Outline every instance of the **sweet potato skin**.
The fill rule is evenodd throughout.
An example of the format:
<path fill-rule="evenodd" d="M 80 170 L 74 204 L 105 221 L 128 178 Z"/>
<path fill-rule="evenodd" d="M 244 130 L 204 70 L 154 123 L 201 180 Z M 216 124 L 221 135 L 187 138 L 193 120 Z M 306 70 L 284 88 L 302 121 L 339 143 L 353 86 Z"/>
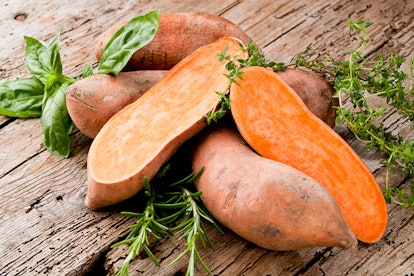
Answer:
<path fill-rule="evenodd" d="M 248 42 L 249 38 L 246 33 L 233 23 L 221 17 L 207 13 L 189 13 L 165 14 L 160 14 L 160 26 L 157 33 L 151 42 L 133 54 L 133 55 L 123 71 L 138 70 L 166 70 L 170 69 L 181 60 L 200 47 L 212 43 L 222 37 L 228 36 L 237 38 L 244 43 Z M 106 44 L 117 30 L 127 23 L 126 21 L 115 24 L 105 31 L 101 35 L 98 39 L 95 50 L 95 55 L 99 61 L 101 57 Z"/>
<path fill-rule="evenodd" d="M 297 68 L 289 68 L 284 71 L 277 72 L 278 74 L 299 96 L 311 112 L 332 128 L 335 127 L 336 111 L 333 107 L 338 105 L 338 98 L 332 96 L 336 93 L 327 80 L 315 72 L 314 71 Z"/>
<path fill-rule="evenodd" d="M 140 97 L 163 77 L 167 71 L 159 70 L 152 70 L 148 71 L 145 70 L 141 71 L 121 72 L 116 76 L 105 74 L 95 74 L 80 80 L 69 86 L 66 92 L 66 103 L 69 114 L 76 127 L 83 133 L 90 138 L 94 138 L 106 122 L 115 114 L 124 107 L 133 102 Z"/>
<path fill-rule="evenodd" d="M 215 219 L 242 237 L 264 248 L 272 250 L 292 250 L 307 247 L 313 247 L 336 246 L 344 248 L 356 248 L 357 240 L 344 219 L 340 210 L 335 201 L 327 191 L 313 179 L 289 166 L 260 156 L 250 148 L 237 131 L 227 127 L 214 130 L 200 136 L 194 148 L 192 156 L 192 166 L 195 173 L 204 166 L 204 170 L 196 184 L 196 188 L 202 192 L 201 198 L 206 207 Z"/>
<path fill-rule="evenodd" d="M 241 135 L 256 152 L 263 156 L 289 165 L 310 176 L 324 186 L 336 200 L 345 218 L 358 239 L 367 243 L 374 243 L 382 237 L 386 229 L 388 212 L 383 194 L 373 175 L 356 153 L 338 134 L 314 115 L 308 109 L 292 88 L 283 81 L 278 74 L 260 67 L 247 67 L 243 70 L 243 79 L 239 81 L 237 85 L 232 85 L 230 95 L 231 112 Z M 250 106 L 252 101 L 262 108 L 252 110 Z"/>
<path fill-rule="evenodd" d="M 220 101 L 216 91 L 222 91 L 227 87 L 228 81 L 224 74 L 228 72 L 225 68 L 225 61 L 219 61 L 216 54 L 227 48 L 228 54 L 244 56 L 239 40 L 225 36 L 211 44 L 201 47 L 185 58 L 175 66 L 154 86 L 138 99 L 114 115 L 104 126 L 92 142 L 87 159 L 88 187 L 84 204 L 91 209 L 97 209 L 123 201 L 131 197 L 141 190 L 144 184 L 144 178 L 151 180 L 163 165 L 173 155 L 180 145 L 202 130 L 206 126 L 205 115 Z"/>

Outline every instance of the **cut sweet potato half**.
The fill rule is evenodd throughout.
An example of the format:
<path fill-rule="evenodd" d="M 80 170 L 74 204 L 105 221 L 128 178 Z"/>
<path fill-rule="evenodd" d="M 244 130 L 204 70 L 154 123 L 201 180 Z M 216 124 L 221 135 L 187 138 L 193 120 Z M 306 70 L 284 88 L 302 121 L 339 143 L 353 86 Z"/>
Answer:
<path fill-rule="evenodd" d="M 263 156 L 289 165 L 310 176 L 323 185 L 332 195 L 337 202 L 345 218 L 358 239 L 366 243 L 377 242 L 382 236 L 387 226 L 387 210 L 385 200 L 381 190 L 375 179 L 364 163 L 350 146 L 331 128 L 310 112 L 298 95 L 276 73 L 261 67 L 249 67 L 243 69 L 242 79 L 238 81 L 238 85 L 232 85 L 230 95 L 231 111 L 240 133 L 253 149 Z"/>
<path fill-rule="evenodd" d="M 179 146 L 206 126 L 205 115 L 216 106 L 219 98 L 216 92 L 224 91 L 228 84 L 225 66 L 226 61 L 219 61 L 218 56 L 226 47 L 229 55 L 244 55 L 239 41 L 234 38 L 226 37 L 220 39 L 213 43 L 200 48 L 184 59 L 166 74 L 164 78 L 138 99 L 114 115 L 104 126 L 95 138 L 89 151 L 87 163 L 88 167 L 88 187 L 85 203 L 91 210 L 117 203 L 133 196 L 143 187 L 145 177 L 150 180 L 154 177 L 163 164 L 170 158 Z"/>

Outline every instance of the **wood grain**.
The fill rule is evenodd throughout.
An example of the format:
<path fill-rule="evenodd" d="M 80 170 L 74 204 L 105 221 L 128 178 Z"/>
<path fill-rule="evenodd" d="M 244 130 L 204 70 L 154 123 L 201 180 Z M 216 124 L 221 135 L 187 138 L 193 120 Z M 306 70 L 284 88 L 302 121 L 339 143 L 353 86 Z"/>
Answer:
<path fill-rule="evenodd" d="M 377 1 L 340 0 L 327 2 L 322 0 L 302 1 L 281 0 L 247 1 L 226 0 L 200 1 L 185 0 L 129 1 L 76 0 L 51 0 L 21 1 L 3 0 L 0 4 L 0 81 L 30 76 L 24 64 L 24 35 L 47 41 L 62 27 L 60 47 L 64 73 L 74 77 L 79 76 L 86 65 L 97 65 L 94 55 L 94 41 L 99 34 L 115 22 L 131 18 L 157 8 L 164 12 L 204 11 L 220 15 L 239 25 L 263 51 L 268 59 L 287 62 L 310 44 L 316 53 L 329 53 L 338 58 L 344 58 L 349 49 L 357 46 L 357 41 L 350 38 L 346 18 L 363 19 L 374 23 L 368 30 L 370 45 L 364 53 L 369 59 L 374 53 L 387 54 L 397 52 L 408 58 L 414 51 L 414 0 Z M 133 220 L 120 214 L 120 210 L 139 211 L 143 202 L 141 194 L 124 203 L 96 212 L 89 211 L 83 204 L 86 178 L 86 159 L 91 140 L 75 130 L 71 135 L 72 153 L 67 160 L 52 155 L 42 146 L 42 135 L 39 119 L 20 120 L 0 116 L 0 252 L 0 275 L 84 275 L 90 272 L 101 275 L 114 275 L 127 255 L 126 247 L 111 249 L 111 245 L 127 234 L 127 227 Z M 414 275 L 414 216 L 412 211 L 389 205 L 389 224 L 385 236 L 377 243 L 370 245 L 360 243 L 356 250 L 343 250 L 336 248 L 314 248 L 283 252 L 268 251 L 253 245 L 227 230 L 223 236 L 209 226 L 208 230 L 216 249 L 204 248 L 201 253 L 214 275 Z M 180 275 L 185 272 L 186 260 L 182 260 L 172 267 L 165 266 L 183 251 L 183 242 L 174 237 L 168 237 L 152 247 L 161 262 L 161 268 L 156 267 L 143 253 L 131 266 L 131 275 Z M 367 152 L 364 146 L 353 138 L 345 128 L 337 126 L 336 131 L 350 143 L 374 174 L 380 184 L 384 186 L 384 170 L 379 164 L 385 157 L 374 151 Z M 383 122 L 394 131 L 413 137 L 410 123 L 399 118 L 398 114 L 390 110 Z M 412 179 L 393 174 L 390 185 L 409 188 L 413 183 Z M 206 275 L 201 269 L 196 275 Z"/>

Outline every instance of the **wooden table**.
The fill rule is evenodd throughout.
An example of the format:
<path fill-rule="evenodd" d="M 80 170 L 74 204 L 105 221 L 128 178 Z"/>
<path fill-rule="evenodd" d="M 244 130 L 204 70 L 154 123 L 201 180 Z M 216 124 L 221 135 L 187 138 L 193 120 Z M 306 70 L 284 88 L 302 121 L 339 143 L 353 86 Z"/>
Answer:
<path fill-rule="evenodd" d="M 347 50 L 357 46 L 358 41 L 351 39 L 346 18 L 361 19 L 374 23 L 368 30 L 370 45 L 365 51 L 366 56 L 378 53 L 386 55 L 392 52 L 398 52 L 405 57 L 411 56 L 414 49 L 414 0 L 377 1 L 342 0 L 336 1 L 316 0 L 306 1 L 274 0 L 252 1 L 219 0 L 205 1 L 159 1 L 45 0 L 24 1 L 0 0 L 0 81 L 30 76 L 24 64 L 25 35 L 48 41 L 63 27 L 60 45 L 64 74 L 78 77 L 86 65 L 97 65 L 94 55 L 94 41 L 99 34 L 117 21 L 128 19 L 157 8 L 163 12 L 204 11 L 220 15 L 241 26 L 263 51 L 268 59 L 288 62 L 293 55 L 303 50 L 310 44 L 316 52 L 332 54 L 337 57 L 345 57 Z M 42 144 L 42 134 L 39 119 L 16 119 L 0 116 L 0 275 L 82 275 L 92 271 L 94 275 L 113 275 L 126 255 L 126 247 L 111 249 L 110 245 L 124 237 L 133 220 L 120 214 L 121 210 L 138 211 L 137 198 L 98 212 L 89 211 L 83 204 L 86 184 L 86 159 L 91 140 L 76 130 L 71 134 L 72 152 L 69 158 L 63 159 L 49 153 Z M 343 250 L 336 248 L 314 248 L 283 252 L 268 251 L 246 241 L 227 230 L 224 236 L 208 227 L 215 249 L 201 250 L 204 259 L 215 275 L 414 275 L 414 229 L 413 210 L 401 209 L 394 205 L 389 205 L 389 224 L 385 235 L 379 242 L 369 245 L 360 243 L 356 250 Z M 167 264 L 182 252 L 183 244 L 174 237 L 165 239 L 152 248 L 161 262 L 161 269 L 156 266 L 143 254 L 131 266 L 131 275 L 180 275 L 186 266 L 186 259 L 167 269 Z M 378 164 L 385 157 L 376 152 L 368 151 L 343 128 L 337 128 L 338 133 L 344 137 L 358 153 L 383 187 L 384 183 L 384 169 Z M 410 124 L 391 112 L 384 122 L 394 131 L 411 136 Z M 392 175 L 391 185 L 408 188 L 414 180 Z"/>

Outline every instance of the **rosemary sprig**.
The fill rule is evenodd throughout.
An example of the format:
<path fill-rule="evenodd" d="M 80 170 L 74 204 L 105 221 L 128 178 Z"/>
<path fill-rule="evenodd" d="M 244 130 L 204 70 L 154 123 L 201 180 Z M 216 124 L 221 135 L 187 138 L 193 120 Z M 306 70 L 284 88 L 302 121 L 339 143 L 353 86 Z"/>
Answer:
<path fill-rule="evenodd" d="M 179 238 L 180 240 L 186 238 L 186 242 L 185 244 L 186 250 L 180 254 L 177 258 L 170 263 L 169 266 L 173 265 L 186 255 L 190 254 L 186 275 L 194 275 L 197 261 L 201 264 L 208 274 L 212 276 L 212 273 L 202 259 L 197 247 L 197 242 L 198 240 L 205 249 L 206 245 L 206 240 L 212 248 L 212 244 L 204 227 L 202 219 L 204 219 L 214 224 L 214 222 L 210 216 L 206 213 L 204 209 L 200 207 L 199 198 L 201 192 L 197 192 L 193 193 L 186 188 L 182 188 L 182 192 L 180 196 L 185 204 L 180 211 L 183 211 L 183 218 L 179 224 L 171 230 L 178 234 L 182 234 Z"/>
<path fill-rule="evenodd" d="M 161 240 L 166 235 L 170 233 L 168 227 L 160 220 L 159 216 L 157 216 L 154 204 L 156 197 L 152 189 L 149 181 L 145 178 L 144 181 L 144 186 L 145 194 L 147 197 L 147 203 L 142 213 L 126 212 L 122 212 L 122 214 L 136 217 L 138 218 L 137 222 L 129 227 L 131 230 L 126 239 L 111 246 L 111 248 L 126 244 L 130 244 L 129 249 L 129 253 L 123 263 L 121 269 L 117 272 L 116 276 L 129 275 L 129 266 L 131 261 L 135 259 L 139 252 L 143 249 L 153 262 L 158 266 L 160 266 L 159 262 L 150 249 L 150 237 L 152 236 L 157 240 Z"/>
<path fill-rule="evenodd" d="M 138 221 L 134 225 L 130 226 L 131 231 L 126 238 L 126 239 L 113 245 L 115 247 L 120 245 L 129 244 L 129 253 L 117 275 L 128 275 L 128 269 L 130 264 L 136 257 L 142 248 L 155 264 L 155 265 L 160 266 L 159 262 L 150 249 L 150 237 L 154 237 L 157 242 L 167 235 L 180 235 L 179 239 L 186 238 L 185 248 L 187 249 L 182 253 L 167 266 L 171 266 L 188 254 L 190 254 L 186 276 L 194 276 L 198 261 L 211 276 L 212 273 L 202 259 L 198 249 L 197 243 L 200 242 L 203 247 L 209 246 L 213 247 L 204 226 L 203 220 L 212 224 L 222 233 L 223 233 L 212 217 L 205 208 L 200 199 L 201 192 L 191 192 L 192 186 L 204 170 L 202 169 L 195 174 L 191 174 L 176 182 L 172 183 L 160 183 L 164 177 L 164 175 L 169 166 L 166 166 L 151 183 L 145 179 L 144 190 L 148 200 L 142 213 L 121 212 L 124 214 L 138 217 Z M 161 188 L 158 184 L 163 184 Z"/>

